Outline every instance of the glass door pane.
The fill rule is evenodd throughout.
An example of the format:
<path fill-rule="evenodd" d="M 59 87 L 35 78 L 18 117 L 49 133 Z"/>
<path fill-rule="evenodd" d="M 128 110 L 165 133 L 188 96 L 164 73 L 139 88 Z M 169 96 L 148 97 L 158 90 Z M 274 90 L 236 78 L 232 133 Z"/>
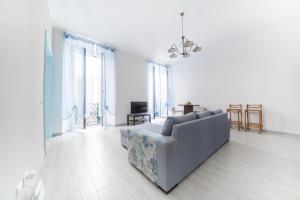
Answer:
<path fill-rule="evenodd" d="M 86 108 L 85 118 L 86 126 L 97 125 L 103 124 L 102 123 L 101 105 L 101 101 L 102 95 L 101 97 L 102 83 L 102 75 L 101 62 L 101 58 L 93 56 L 86 56 L 86 101 L 85 99 L 86 106 L 85 104 Z"/>
<path fill-rule="evenodd" d="M 71 119 L 71 125 L 74 121 L 75 123 L 75 127 L 76 129 L 80 129 L 84 128 L 84 84 L 85 78 L 84 80 L 85 68 L 85 49 L 76 49 L 74 55 L 74 63 L 75 69 L 74 67 L 75 73 L 74 71 L 73 89 L 74 93 L 73 94 L 72 93 L 74 102 L 73 115 Z"/>

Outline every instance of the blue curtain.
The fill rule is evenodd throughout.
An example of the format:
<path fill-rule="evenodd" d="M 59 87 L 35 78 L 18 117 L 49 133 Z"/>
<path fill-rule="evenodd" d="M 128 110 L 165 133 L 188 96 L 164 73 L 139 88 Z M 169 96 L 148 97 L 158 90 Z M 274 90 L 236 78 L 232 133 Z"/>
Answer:
<path fill-rule="evenodd" d="M 171 88 L 170 77 L 170 72 L 169 67 L 154 63 L 149 63 L 148 71 L 149 89 L 149 112 L 153 113 L 155 116 L 164 117 L 168 116 L 169 114 L 171 103 L 171 97 L 170 93 L 171 91 L 170 86 Z"/>

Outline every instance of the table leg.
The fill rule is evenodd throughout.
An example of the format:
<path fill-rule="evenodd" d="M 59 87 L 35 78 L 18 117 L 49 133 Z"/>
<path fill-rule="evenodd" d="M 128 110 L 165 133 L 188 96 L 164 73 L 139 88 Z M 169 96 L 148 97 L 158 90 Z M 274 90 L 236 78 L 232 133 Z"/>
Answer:
<path fill-rule="evenodd" d="M 241 111 L 241 129 L 243 129 L 243 111 L 241 109 L 240 113 Z"/>
<path fill-rule="evenodd" d="M 231 112 L 230 110 L 229 113 L 230 111 L 229 116 L 230 114 L 229 118 L 230 124 L 230 128 L 232 128 L 232 120 L 231 115 L 232 117 Z"/>
<path fill-rule="evenodd" d="M 240 111 L 238 109 L 238 129 L 240 132 Z"/>
<path fill-rule="evenodd" d="M 262 114 L 263 113 L 259 112 L 259 134 L 261 134 L 262 130 Z"/>
<path fill-rule="evenodd" d="M 245 109 L 245 113 L 244 124 L 245 127 L 244 128 L 245 131 L 247 131 L 247 113 Z"/>

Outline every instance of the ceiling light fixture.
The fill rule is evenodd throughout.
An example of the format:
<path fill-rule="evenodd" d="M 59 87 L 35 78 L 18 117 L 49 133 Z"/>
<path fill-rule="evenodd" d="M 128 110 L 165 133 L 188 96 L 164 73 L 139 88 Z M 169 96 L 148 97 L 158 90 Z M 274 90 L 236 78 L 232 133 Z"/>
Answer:
<path fill-rule="evenodd" d="M 172 44 L 170 48 L 168 49 L 168 53 L 170 53 L 170 58 L 175 58 L 179 55 L 181 55 L 185 58 L 190 56 L 191 51 L 195 52 L 199 52 L 202 48 L 192 41 L 186 38 L 185 37 L 183 34 L 183 20 L 184 12 L 180 13 L 181 18 L 182 32 L 181 40 L 182 40 L 180 44 L 182 46 L 179 48 L 183 50 L 181 51 L 177 48 L 176 44 Z"/>

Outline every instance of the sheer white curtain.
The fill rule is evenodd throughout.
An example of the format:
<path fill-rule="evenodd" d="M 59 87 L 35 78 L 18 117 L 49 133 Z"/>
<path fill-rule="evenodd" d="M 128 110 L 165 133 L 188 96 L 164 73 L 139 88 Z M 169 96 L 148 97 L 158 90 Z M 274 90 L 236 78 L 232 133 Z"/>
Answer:
<path fill-rule="evenodd" d="M 84 112 L 84 76 L 84 49 L 79 42 L 68 37 L 65 38 L 64 49 L 63 71 L 62 86 L 62 113 L 63 127 L 63 131 L 66 131 L 75 129 L 75 118 L 83 118 Z"/>
<path fill-rule="evenodd" d="M 148 79 L 149 87 L 149 101 L 148 99 L 149 105 L 149 112 L 153 113 L 156 116 L 165 117 L 169 115 L 171 103 L 170 98 L 170 91 L 169 68 L 165 66 L 153 63 L 149 63 L 148 73 L 149 77 Z"/>
<path fill-rule="evenodd" d="M 103 68 L 104 72 L 103 74 L 104 80 L 103 78 L 104 86 L 104 105 L 106 117 L 105 118 L 104 125 L 111 124 L 115 125 L 115 104 L 116 100 L 115 99 L 116 95 L 115 84 L 116 80 L 115 79 L 115 53 L 109 49 L 103 49 L 105 48 L 102 49 L 103 55 Z"/>
<path fill-rule="evenodd" d="M 155 105 L 154 84 L 154 64 L 152 63 L 148 63 L 148 112 L 155 117 Z"/>
<path fill-rule="evenodd" d="M 168 68 L 164 66 L 160 66 L 157 70 L 159 74 L 159 81 L 160 95 L 160 99 L 157 99 L 157 102 L 160 102 L 160 116 L 161 116 L 165 117 L 169 115 L 169 111 L 170 111 L 169 107 L 170 103 L 169 92 L 169 79 L 168 81 L 169 72 Z"/>

